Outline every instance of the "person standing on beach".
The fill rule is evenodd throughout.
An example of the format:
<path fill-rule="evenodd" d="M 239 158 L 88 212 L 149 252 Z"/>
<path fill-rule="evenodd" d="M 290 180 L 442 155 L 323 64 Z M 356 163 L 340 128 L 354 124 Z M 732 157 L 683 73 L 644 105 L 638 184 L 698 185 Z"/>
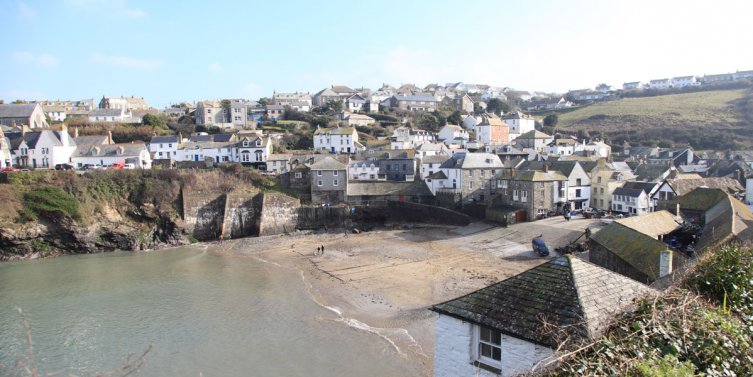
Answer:
<path fill-rule="evenodd" d="M 321 245 L 321 255 L 325 254 L 324 253 L 324 247 L 325 246 Z"/>

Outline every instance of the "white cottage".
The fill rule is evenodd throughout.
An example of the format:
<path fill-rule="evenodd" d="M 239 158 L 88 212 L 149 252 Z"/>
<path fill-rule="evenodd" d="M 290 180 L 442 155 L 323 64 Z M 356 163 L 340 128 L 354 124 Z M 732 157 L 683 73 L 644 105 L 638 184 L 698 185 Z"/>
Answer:
<path fill-rule="evenodd" d="M 435 325 L 434 375 L 438 377 L 491 376 L 513 376 L 534 370 L 542 370 L 554 367 L 555 350 L 560 345 L 557 335 L 543 331 L 544 321 L 561 329 L 574 341 L 594 339 L 604 331 L 613 317 L 631 306 L 636 298 L 655 293 L 652 289 L 633 280 L 573 256 L 563 256 L 528 270 L 520 274 L 464 296 L 434 306 L 430 309 L 438 314 Z M 548 285 L 542 288 L 543 281 Z"/>

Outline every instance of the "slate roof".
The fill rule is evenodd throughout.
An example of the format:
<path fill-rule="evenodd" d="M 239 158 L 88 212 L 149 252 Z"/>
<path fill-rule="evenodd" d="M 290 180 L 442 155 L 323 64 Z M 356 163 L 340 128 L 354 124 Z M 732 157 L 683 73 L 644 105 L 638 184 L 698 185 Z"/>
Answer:
<path fill-rule="evenodd" d="M 440 179 L 438 180 L 448 179 L 448 178 L 444 173 L 443 171 L 438 171 L 431 174 L 426 177 L 428 179 Z"/>
<path fill-rule="evenodd" d="M 677 200 L 681 209 L 696 211 L 705 211 L 711 208 L 728 196 L 723 190 L 710 188 L 699 187 L 688 193 L 679 197 Z"/>
<path fill-rule="evenodd" d="M 150 143 L 152 144 L 169 143 L 179 143 L 179 140 L 177 135 L 170 135 L 168 136 L 154 136 L 150 139 Z"/>
<path fill-rule="evenodd" d="M 656 187 L 660 185 L 659 183 L 651 182 L 625 182 L 621 188 L 628 189 L 635 189 L 640 190 L 646 193 L 647 195 L 651 193 Z"/>
<path fill-rule="evenodd" d="M 27 118 L 31 116 L 35 109 L 38 104 L 0 104 L 0 118 Z"/>
<path fill-rule="evenodd" d="M 552 170 L 547 171 L 549 172 L 530 170 L 516 172 L 512 180 L 521 181 L 546 182 L 547 181 L 568 181 L 568 178 L 558 171 Z"/>
<path fill-rule="evenodd" d="M 414 182 L 348 182 L 347 196 L 382 196 L 395 195 L 418 196 L 433 196 L 431 192 L 425 184 L 420 181 Z"/>
<path fill-rule="evenodd" d="M 123 156 L 124 158 L 130 156 L 139 156 L 146 147 L 144 143 L 124 143 L 120 144 L 114 144 L 92 145 L 76 149 L 72 157 L 92 157 Z M 122 153 L 118 152 L 122 149 Z"/>
<path fill-rule="evenodd" d="M 327 135 L 325 134 L 334 135 L 352 135 L 356 129 L 353 127 L 335 127 L 333 128 L 319 128 L 315 131 L 314 135 Z"/>
<path fill-rule="evenodd" d="M 696 246 L 698 250 L 702 250 L 717 245 L 722 242 L 733 241 L 744 243 L 749 243 L 753 242 L 753 215 L 748 207 L 743 203 L 728 194 L 724 194 L 725 196 L 720 202 L 722 203 L 721 212 L 712 218 L 708 218 L 701 235 Z"/>
<path fill-rule="evenodd" d="M 406 95 L 395 95 L 396 100 L 401 101 L 415 101 L 434 102 L 438 102 L 438 101 L 435 97 L 431 96 Z"/>
<path fill-rule="evenodd" d="M 502 168 L 503 166 L 501 161 L 497 155 L 486 153 L 457 153 L 442 164 L 440 168 L 463 169 L 488 168 Z"/>
<path fill-rule="evenodd" d="M 496 329 L 506 334 L 535 343 L 554 348 L 558 346 L 558 339 L 543 329 L 544 321 L 566 331 L 575 341 L 593 339 L 603 332 L 613 316 L 630 307 L 636 298 L 655 293 L 652 289 L 628 278 L 572 256 L 563 256 L 549 261 L 510 278 L 464 296 L 434 306 L 430 309 L 435 312 Z"/>
<path fill-rule="evenodd" d="M 542 132 L 534 130 L 524 133 L 519 136 L 518 135 L 518 139 L 547 139 L 552 138 L 552 136 Z"/>
<path fill-rule="evenodd" d="M 347 165 L 340 162 L 329 156 L 327 156 L 321 160 L 311 165 L 310 168 L 313 170 L 347 170 Z"/>
<path fill-rule="evenodd" d="M 616 188 L 613 193 L 613 195 L 618 195 L 637 198 L 641 195 L 644 191 L 640 189 L 632 189 L 621 187 L 620 188 Z"/>
<path fill-rule="evenodd" d="M 668 182 L 678 196 L 681 196 L 689 193 L 697 188 L 702 187 L 712 189 L 722 189 L 731 193 L 737 193 L 745 191 L 745 189 L 736 179 L 725 177 L 720 178 L 711 178 L 689 179 L 677 179 L 669 180 Z"/>
<path fill-rule="evenodd" d="M 662 252 L 668 249 L 668 245 L 651 236 L 629 227 L 616 221 L 591 236 L 591 241 L 601 245 L 626 263 L 647 276 L 650 280 L 655 280 L 659 278 L 659 262 Z M 673 252 L 673 269 L 677 269 L 684 265 L 684 257 L 679 252 Z M 648 215 L 634 217 L 638 219 Z"/>
<path fill-rule="evenodd" d="M 422 164 L 431 163 L 437 163 L 441 164 L 450 159 L 451 159 L 451 156 L 443 155 L 436 155 L 434 156 L 426 156 L 422 158 Z"/>
<path fill-rule="evenodd" d="M 124 116 L 124 112 L 122 109 L 116 108 L 107 108 L 105 109 L 99 108 L 92 110 L 88 113 L 90 117 L 91 116 L 108 116 L 119 117 Z"/>
<path fill-rule="evenodd" d="M 664 165 L 649 164 L 645 164 L 629 163 L 628 165 L 632 168 L 635 175 L 638 180 L 650 182 L 660 181 L 663 177 L 662 177 L 669 169 L 670 171 L 670 166 Z"/>
<path fill-rule="evenodd" d="M 650 213 L 640 216 L 634 216 L 623 219 L 617 220 L 615 222 L 656 239 L 661 235 L 669 234 L 679 228 L 681 220 L 667 211 L 664 210 Z"/>
<path fill-rule="evenodd" d="M 580 162 L 571 160 L 564 161 L 528 161 L 521 166 L 521 169 L 534 170 L 543 170 L 545 163 L 550 170 L 554 170 L 559 171 L 566 176 L 569 177 L 575 167 Z"/>
<path fill-rule="evenodd" d="M 108 135 L 88 135 L 86 136 L 81 136 L 73 138 L 75 142 L 78 146 L 92 145 L 109 144 L 109 139 Z"/>

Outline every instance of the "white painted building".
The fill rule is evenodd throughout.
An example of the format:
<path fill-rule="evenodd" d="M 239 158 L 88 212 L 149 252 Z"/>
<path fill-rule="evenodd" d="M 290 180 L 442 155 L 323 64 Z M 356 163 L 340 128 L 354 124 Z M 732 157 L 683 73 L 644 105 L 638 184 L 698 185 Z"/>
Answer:
<path fill-rule="evenodd" d="M 151 169 L 152 160 L 149 151 L 144 143 L 122 143 L 116 144 L 90 145 L 77 148 L 71 159 L 72 163 L 76 168 L 80 168 L 88 164 L 106 167 L 116 163 L 130 163 L 134 164 L 136 168 Z"/>
<path fill-rule="evenodd" d="M 365 148 L 358 142 L 358 134 L 355 127 L 337 127 L 333 128 L 317 128 L 313 137 L 315 150 L 326 150 L 332 153 L 344 153 L 353 154 Z"/>
<path fill-rule="evenodd" d="M 53 168 L 58 164 L 69 163 L 76 147 L 75 143 L 68 133 L 64 126 L 63 131 L 46 130 L 30 132 L 16 132 L 4 134 L 11 151 L 11 165 L 18 168 Z"/>
<path fill-rule="evenodd" d="M 672 77 L 671 82 L 672 87 L 676 88 L 680 88 L 690 86 L 696 86 L 700 85 L 700 83 L 695 76 L 683 76 L 679 77 Z"/>
<path fill-rule="evenodd" d="M 430 309 L 438 314 L 435 325 L 434 377 L 513 376 L 555 368 L 556 350 L 564 336 L 573 341 L 588 341 L 600 336 L 616 316 L 631 307 L 636 298 L 656 293 L 651 288 L 611 271 L 569 255 L 554 259 L 517 275 L 482 289 L 449 301 L 435 305 Z M 545 317 L 548 324 L 564 330 L 564 334 L 540 331 Z M 558 281 L 543 289 L 532 281 Z"/>
<path fill-rule="evenodd" d="M 503 116 L 503 120 L 509 127 L 509 143 L 512 143 L 519 135 L 527 133 L 531 131 L 535 130 L 535 120 L 530 116 L 521 112 L 514 112 Z"/>
<path fill-rule="evenodd" d="M 152 159 L 177 159 L 177 154 L 181 141 L 179 135 L 171 135 L 167 136 L 153 136 L 150 141 L 148 148 L 152 156 Z"/>
<path fill-rule="evenodd" d="M 425 142 L 432 142 L 435 140 L 435 136 L 431 132 L 423 130 L 416 130 L 403 126 L 395 129 L 390 139 L 391 141 L 391 149 L 413 149 L 418 145 Z"/>
<path fill-rule="evenodd" d="M 121 107 L 115 108 L 101 108 L 95 109 L 89 112 L 88 117 L 90 122 L 125 122 L 129 118 L 131 118 L 131 113 Z"/>
<path fill-rule="evenodd" d="M 447 124 L 438 132 L 437 139 L 447 144 L 456 139 L 461 139 L 467 142 L 470 138 L 468 131 L 459 126 Z M 462 145 L 466 145 L 463 142 Z"/>
<path fill-rule="evenodd" d="M 351 162 L 348 167 L 348 177 L 350 180 L 365 181 L 382 181 L 386 180 L 386 175 L 383 174 L 380 178 L 379 171 L 379 164 L 375 161 L 362 161 L 358 162 Z"/>

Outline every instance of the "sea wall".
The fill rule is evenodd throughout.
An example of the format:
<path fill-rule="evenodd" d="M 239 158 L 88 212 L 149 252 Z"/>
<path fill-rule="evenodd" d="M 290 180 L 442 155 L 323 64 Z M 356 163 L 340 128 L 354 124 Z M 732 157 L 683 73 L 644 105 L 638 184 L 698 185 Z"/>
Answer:
<path fill-rule="evenodd" d="M 300 200 L 282 194 L 270 193 L 266 193 L 261 196 L 261 212 L 258 222 L 258 235 L 261 236 L 279 234 L 283 234 L 294 231 L 298 226 Z"/>
<path fill-rule="evenodd" d="M 261 197 L 258 190 L 243 192 L 233 192 L 225 194 L 225 202 L 221 236 L 224 239 L 238 238 L 259 235 L 259 231 L 256 225 L 262 208 Z"/>
<path fill-rule="evenodd" d="M 222 231 L 223 224 L 226 205 L 226 195 L 220 192 L 206 191 L 193 191 L 183 190 L 182 197 L 183 218 L 185 225 L 184 231 L 188 234 L 192 236 L 197 240 L 201 241 L 218 239 Z"/>
<path fill-rule="evenodd" d="M 387 202 L 386 205 L 372 206 L 359 206 L 354 208 L 353 215 L 353 220 L 358 222 L 369 223 L 402 222 L 466 226 L 471 222 L 470 216 L 450 209 L 440 207 L 409 202 L 394 202 Z"/>

